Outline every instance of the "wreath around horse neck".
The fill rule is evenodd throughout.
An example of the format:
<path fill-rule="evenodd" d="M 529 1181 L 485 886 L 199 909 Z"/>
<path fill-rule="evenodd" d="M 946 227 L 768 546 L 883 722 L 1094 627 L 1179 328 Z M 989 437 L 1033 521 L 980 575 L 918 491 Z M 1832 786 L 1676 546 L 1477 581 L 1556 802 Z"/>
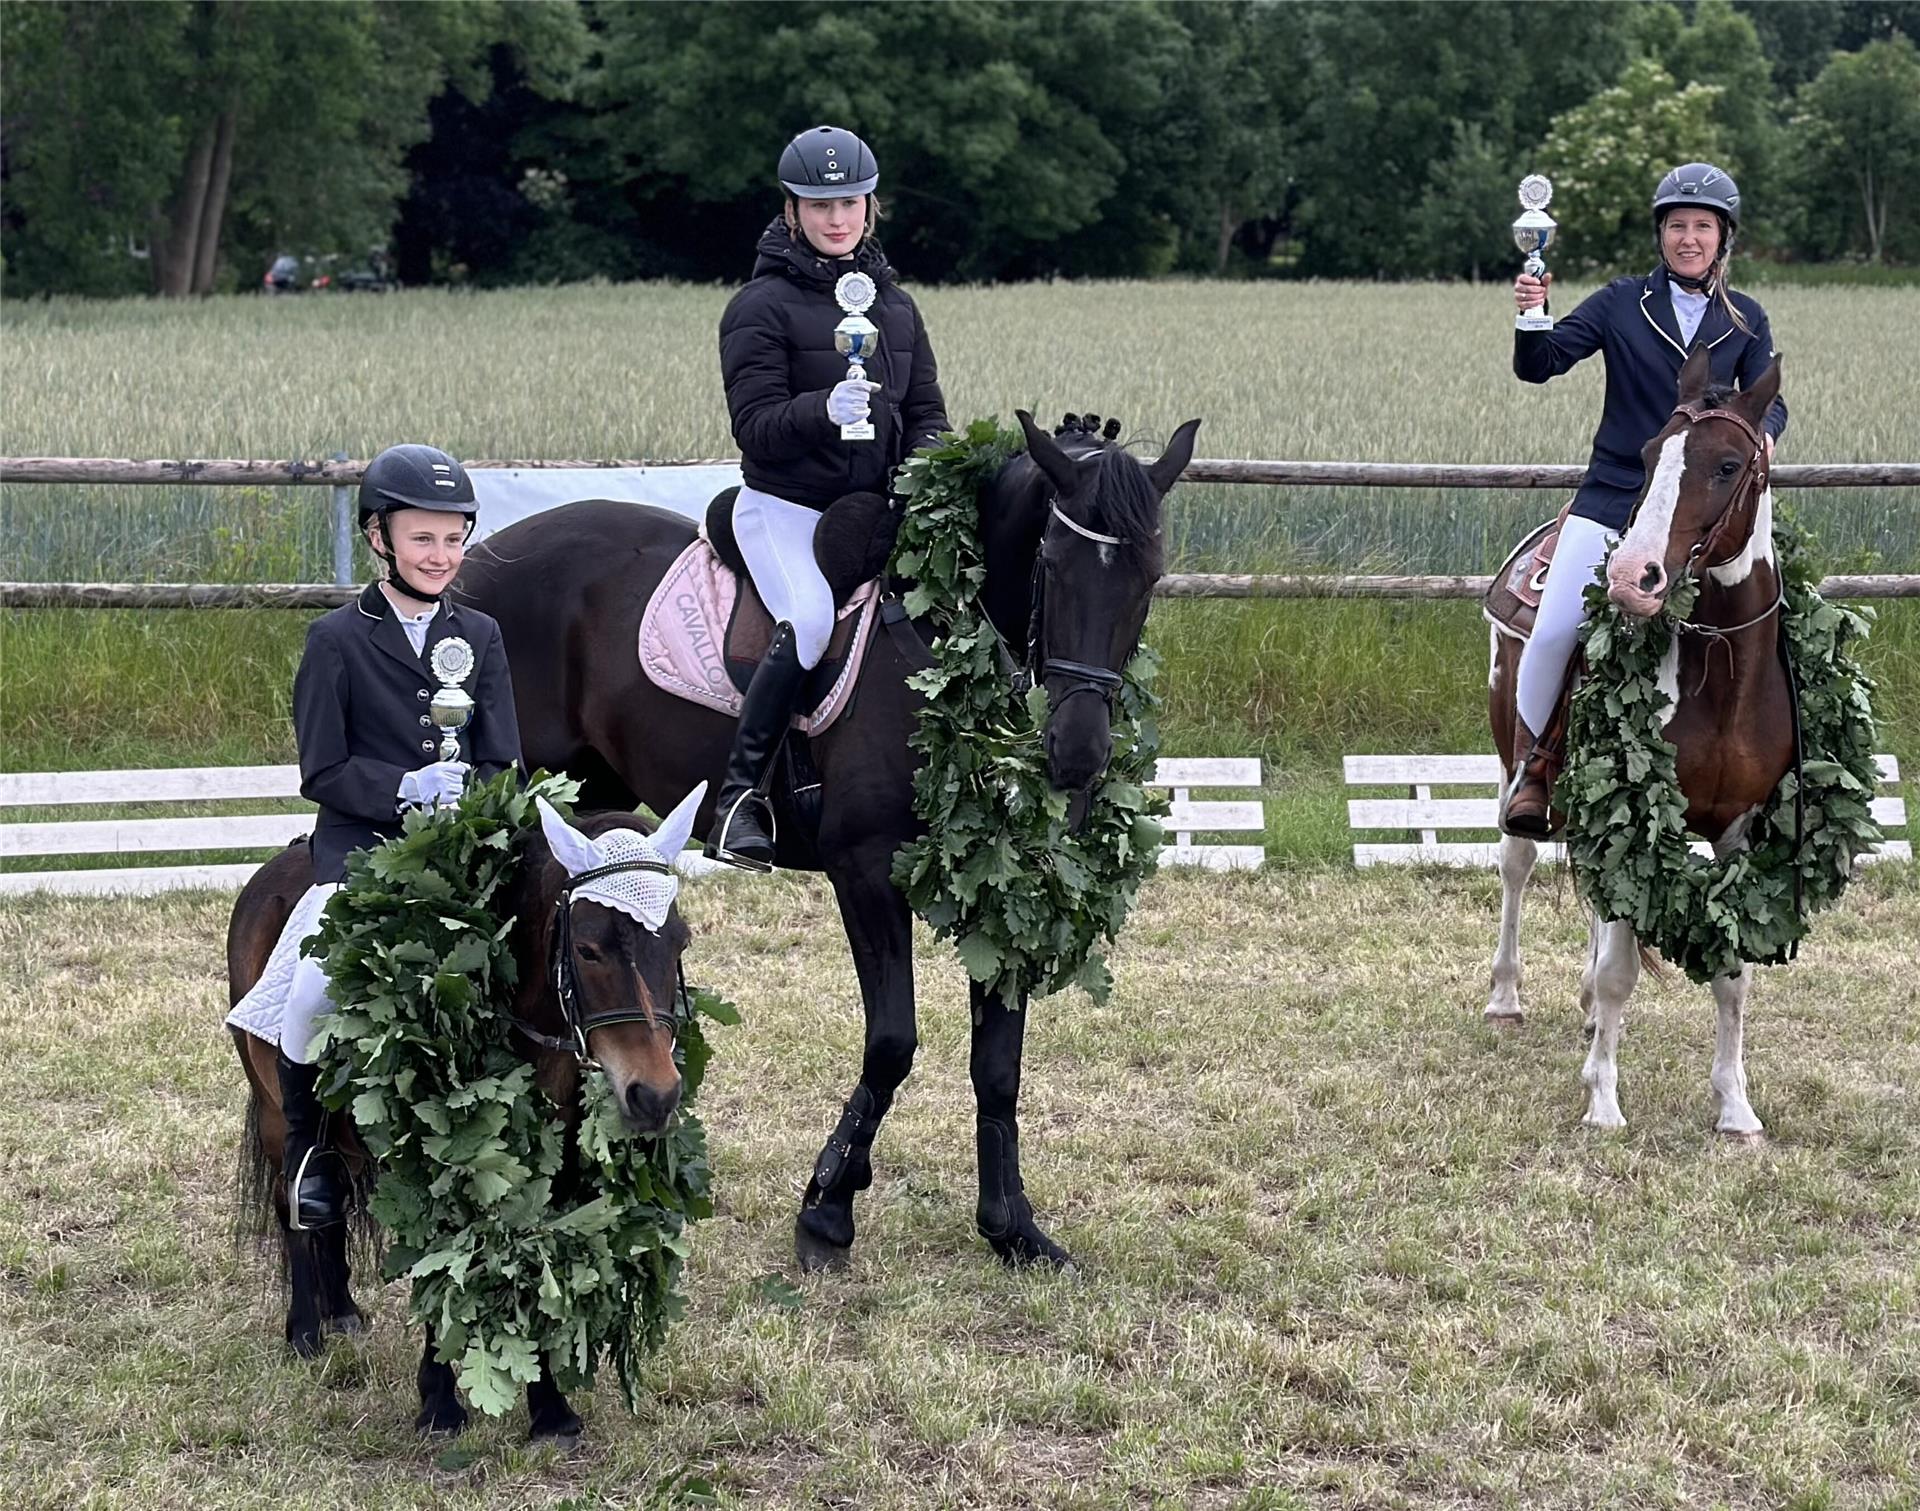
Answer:
<path fill-rule="evenodd" d="M 1121 674 L 1111 674 L 1111 756 L 1078 824 L 1070 822 L 1068 796 L 1051 788 L 1043 737 L 1051 706 L 1045 686 L 1008 676 L 998 635 L 979 600 L 986 569 L 978 531 L 978 492 L 1025 443 L 989 418 L 914 454 L 896 474 L 895 490 L 907 500 L 889 575 L 913 582 L 903 604 L 910 617 L 932 619 L 934 667 L 908 679 L 926 698 L 910 743 L 926 759 L 914 778 L 914 812 L 928 832 L 896 853 L 891 878 L 938 936 L 952 939 L 971 978 L 1008 1007 L 1075 983 L 1103 1002 L 1112 985 L 1099 945 L 1116 936 L 1145 877 L 1156 867 L 1161 839 L 1161 800 L 1145 787 L 1159 747 L 1151 680 L 1158 661 L 1144 645 Z"/>
<path fill-rule="evenodd" d="M 512 880 L 538 824 L 536 794 L 563 810 L 578 793 L 578 782 L 537 772 L 524 789 L 511 769 L 466 791 L 458 807 L 410 811 L 397 838 L 349 857 L 345 883 L 326 906 L 316 943 L 337 1009 L 322 1020 L 321 1093 L 329 1108 L 347 1110 L 380 1171 L 370 1208 L 384 1235 L 383 1277 L 411 1281 L 409 1320 L 428 1327 L 473 1407 L 495 1417 L 510 1409 L 546 1359 L 564 1392 L 589 1386 L 604 1355 L 614 1362 L 630 1410 L 634 1405 L 638 1363 L 685 1304 L 678 1288 L 685 1224 L 711 1213 L 705 1132 L 692 1109 L 710 1053 L 698 1018 L 738 1022 L 731 1006 L 698 989 L 674 1020 L 684 1109 L 666 1133 L 645 1140 L 628 1135 L 603 1072 L 583 1073 L 571 1185 L 556 1179 L 569 1154 L 568 1128 L 509 1039 L 514 988 Z"/>
<path fill-rule="evenodd" d="M 1602 920 L 1629 922 L 1637 937 L 1699 982 L 1739 973 L 1745 963 L 1780 964 L 1792 959 L 1809 928 L 1808 915 L 1837 901 L 1851 877 L 1854 860 L 1882 838 L 1869 808 L 1878 780 L 1870 680 L 1854 658 L 1852 643 L 1868 634 L 1871 615 L 1823 600 L 1813 585 L 1805 535 L 1785 526 L 1774 537 L 1784 599 L 1780 646 L 1800 699 L 1800 757 L 1749 827 L 1746 848 L 1722 860 L 1704 859 L 1691 851 L 1673 747 L 1662 734 L 1670 698 L 1657 684 L 1662 665 L 1700 590 L 1690 577 L 1675 583 L 1665 611 L 1644 621 L 1628 617 L 1606 599 L 1602 578 L 1587 589 L 1586 678 L 1572 699 L 1567 759 L 1554 796 L 1565 815 L 1568 857 L 1580 891 Z"/>

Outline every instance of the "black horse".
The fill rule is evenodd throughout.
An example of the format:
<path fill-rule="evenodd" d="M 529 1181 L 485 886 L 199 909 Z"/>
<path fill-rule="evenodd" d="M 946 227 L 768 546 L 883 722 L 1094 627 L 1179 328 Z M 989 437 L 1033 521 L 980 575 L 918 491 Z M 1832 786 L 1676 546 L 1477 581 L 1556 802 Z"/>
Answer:
<path fill-rule="evenodd" d="M 663 510 L 596 499 L 543 513 L 497 534 L 469 553 L 458 592 L 500 621 L 509 656 L 524 752 L 531 765 L 565 770 L 584 782 L 583 803 L 627 807 L 640 798 L 656 808 L 725 766 L 733 721 L 661 691 L 646 678 L 636 654 L 638 622 L 661 576 L 694 537 L 689 521 Z M 1074 419 L 1055 438 L 1019 411 L 1028 450 L 1010 459 L 980 492 L 980 532 L 986 568 L 982 602 L 1013 656 L 1043 680 L 1052 703 L 1044 740 L 1052 782 L 1061 791 L 1085 793 L 1102 773 L 1110 752 L 1112 695 L 1139 639 L 1164 560 L 1161 503 L 1190 460 L 1199 419 L 1180 426 L 1161 458 L 1145 464 L 1113 442 L 1119 426 Z M 917 1049 L 909 906 L 889 877 L 895 852 L 921 831 L 912 809 L 912 777 L 919 758 L 908 746 L 922 700 L 905 679 L 926 662 L 923 647 L 904 625 L 875 635 L 852 708 L 808 746 L 819 790 L 802 806 L 788 789 L 774 792 L 781 867 L 822 870 L 833 885 L 861 987 L 867 1028 L 861 1076 L 816 1163 L 796 1222 L 796 1255 L 805 1270 L 844 1264 L 855 1237 L 854 1196 L 871 1184 L 870 1146 Z M 1037 1226 L 1021 1180 L 1016 1114 L 1027 1003 L 1006 1010 L 973 985 L 970 1072 L 977 1100 L 978 1229 L 1005 1263 L 1068 1263 L 1068 1255 Z M 711 824 L 711 796 L 694 832 Z"/>

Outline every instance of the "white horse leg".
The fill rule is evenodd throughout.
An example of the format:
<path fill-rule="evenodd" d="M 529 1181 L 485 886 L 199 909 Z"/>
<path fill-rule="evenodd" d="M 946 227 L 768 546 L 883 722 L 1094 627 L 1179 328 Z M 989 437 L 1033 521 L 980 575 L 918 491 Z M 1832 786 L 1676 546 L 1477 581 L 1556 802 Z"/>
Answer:
<path fill-rule="evenodd" d="M 1743 1054 L 1743 1031 L 1744 1009 L 1751 985 L 1754 966 L 1746 964 L 1739 974 L 1715 978 L 1711 984 L 1717 1007 L 1715 1052 L 1710 1081 L 1719 1109 L 1717 1131 L 1736 1141 L 1758 1143 L 1764 1138 L 1764 1127 L 1748 1100 Z"/>
<path fill-rule="evenodd" d="M 1640 965 L 1637 942 L 1628 923 L 1615 921 L 1604 925 L 1594 976 L 1595 1030 L 1581 1077 L 1591 1094 L 1583 1122 L 1597 1128 L 1618 1129 L 1627 1125 L 1617 1098 L 1617 1057 L 1626 1001 L 1637 983 Z"/>
<path fill-rule="evenodd" d="M 1492 970 L 1492 990 L 1484 1012 L 1485 1019 L 1505 1025 L 1518 1025 L 1524 1018 L 1519 993 L 1522 972 L 1519 949 L 1519 928 L 1525 887 L 1537 860 L 1538 843 L 1530 838 L 1507 835 L 1500 840 L 1498 865 L 1502 883 L 1502 901 L 1500 930 Z"/>
<path fill-rule="evenodd" d="M 1579 1000 L 1583 1024 L 1583 1035 L 1590 1039 L 1595 1031 L 1596 1021 L 1595 991 L 1600 954 L 1602 924 L 1596 914 L 1589 913 L 1589 945 L 1587 962 L 1582 974 Z"/>

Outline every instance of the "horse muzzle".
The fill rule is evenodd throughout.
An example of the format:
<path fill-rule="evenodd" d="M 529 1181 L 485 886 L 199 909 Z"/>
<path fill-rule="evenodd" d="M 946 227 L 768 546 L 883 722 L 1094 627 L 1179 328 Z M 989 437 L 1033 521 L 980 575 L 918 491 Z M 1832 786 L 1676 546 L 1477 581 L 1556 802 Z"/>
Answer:
<path fill-rule="evenodd" d="M 1652 618 L 1664 608 L 1672 582 L 1662 562 L 1651 558 L 1639 561 L 1623 561 L 1617 550 L 1607 573 L 1608 598 L 1627 614 L 1640 619 Z"/>

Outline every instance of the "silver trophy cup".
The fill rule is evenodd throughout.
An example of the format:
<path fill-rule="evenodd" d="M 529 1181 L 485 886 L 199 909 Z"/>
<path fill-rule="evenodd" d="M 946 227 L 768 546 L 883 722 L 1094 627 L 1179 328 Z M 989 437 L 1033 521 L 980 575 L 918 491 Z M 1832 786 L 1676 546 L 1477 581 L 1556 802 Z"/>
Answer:
<path fill-rule="evenodd" d="M 847 315 L 834 329 L 835 348 L 848 360 L 848 378 L 865 381 L 866 365 L 878 348 L 879 330 L 864 314 L 877 298 L 877 288 L 870 276 L 860 272 L 850 272 L 840 277 L 835 287 L 835 298 Z M 876 429 L 870 421 L 854 421 L 840 426 L 841 439 L 849 441 L 872 441 Z"/>
<path fill-rule="evenodd" d="M 1550 244 L 1558 225 L 1545 211 L 1552 198 L 1552 185 L 1545 176 L 1531 175 L 1522 180 L 1517 190 L 1523 212 L 1511 225 L 1515 245 L 1526 255 L 1523 271 L 1536 278 L 1545 278 L 1546 266 L 1542 255 Z M 1544 304 L 1516 313 L 1515 328 L 1521 331 L 1544 331 L 1553 329 L 1554 321 Z"/>
<path fill-rule="evenodd" d="M 430 656 L 430 670 L 441 685 L 430 702 L 429 714 L 434 724 L 444 732 L 438 756 L 443 762 L 460 759 L 459 733 L 469 723 L 475 707 L 474 699 L 459 686 L 472 672 L 476 658 L 469 643 L 459 637 L 449 637 L 435 644 Z"/>

